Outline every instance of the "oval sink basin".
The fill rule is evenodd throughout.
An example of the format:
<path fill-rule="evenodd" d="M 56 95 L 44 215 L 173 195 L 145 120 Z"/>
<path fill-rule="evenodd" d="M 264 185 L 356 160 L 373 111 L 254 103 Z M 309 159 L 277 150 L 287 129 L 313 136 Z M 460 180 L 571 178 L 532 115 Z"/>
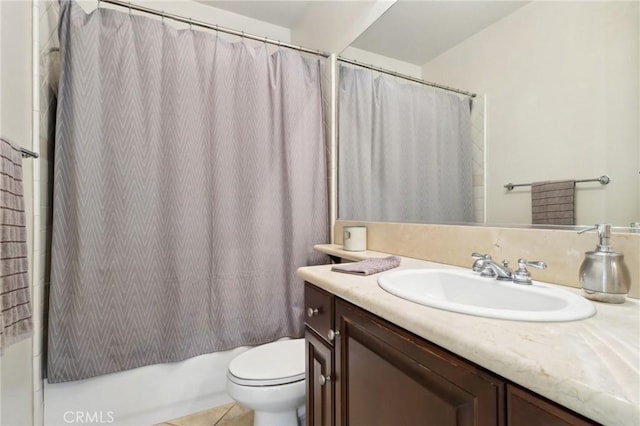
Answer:
<path fill-rule="evenodd" d="M 510 281 L 499 281 L 495 279 L 482 277 L 470 271 L 442 269 L 410 269 L 384 273 L 377 279 L 381 288 L 394 295 L 424 305 L 455 312 L 500 319 L 543 322 L 570 321 L 587 318 L 595 314 L 596 310 L 592 303 L 579 295 L 535 281 L 532 285 L 516 284 Z"/>

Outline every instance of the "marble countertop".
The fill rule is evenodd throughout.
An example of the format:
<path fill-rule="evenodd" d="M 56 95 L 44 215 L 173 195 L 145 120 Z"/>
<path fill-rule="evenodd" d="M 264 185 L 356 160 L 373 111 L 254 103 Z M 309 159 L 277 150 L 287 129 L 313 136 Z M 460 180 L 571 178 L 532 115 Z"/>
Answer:
<path fill-rule="evenodd" d="M 299 277 L 424 338 L 505 378 L 537 393 L 589 418 L 606 425 L 640 425 L 640 300 L 630 298 L 623 304 L 616 305 L 595 302 L 597 313 L 591 318 L 574 322 L 541 323 L 502 320 L 466 315 L 427 307 L 391 295 L 378 286 L 377 279 L 380 274 L 362 276 L 333 272 L 330 264 L 297 269 Z M 334 256 L 356 261 L 372 257 L 383 257 L 389 254 L 377 252 L 346 252 L 337 245 L 318 245 L 315 250 Z M 400 269 L 427 268 L 461 268 L 402 256 Z M 557 286 L 579 294 L 580 290 L 562 286 Z"/>

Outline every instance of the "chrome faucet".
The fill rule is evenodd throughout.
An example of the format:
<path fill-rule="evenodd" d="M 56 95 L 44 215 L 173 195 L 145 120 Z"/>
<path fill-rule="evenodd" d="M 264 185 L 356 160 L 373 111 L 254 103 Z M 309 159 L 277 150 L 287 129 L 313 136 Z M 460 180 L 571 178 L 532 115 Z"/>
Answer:
<path fill-rule="evenodd" d="M 502 265 L 494 262 L 489 254 L 482 254 L 474 252 L 471 256 L 475 259 L 472 268 L 473 272 L 478 272 L 481 276 L 495 278 L 499 280 L 505 280 L 512 281 L 519 284 L 532 284 L 531 276 L 526 267 L 531 266 L 540 269 L 545 269 L 547 266 L 545 262 L 539 261 L 528 261 L 522 258 L 518 260 L 518 268 L 515 272 L 510 268 L 508 260 L 503 260 Z"/>
<path fill-rule="evenodd" d="M 503 264 L 502 266 L 495 262 L 490 259 L 486 264 L 480 275 L 486 277 L 494 277 L 499 280 L 513 280 L 513 272 L 511 268 L 509 268 L 509 262 L 503 259 Z"/>
<path fill-rule="evenodd" d="M 508 266 L 508 261 L 503 261 L 503 267 L 494 262 L 490 254 L 482 254 L 475 252 L 471 254 L 475 260 L 472 266 L 472 271 L 480 273 L 484 277 L 494 277 L 500 280 L 513 280 L 513 271 Z"/>

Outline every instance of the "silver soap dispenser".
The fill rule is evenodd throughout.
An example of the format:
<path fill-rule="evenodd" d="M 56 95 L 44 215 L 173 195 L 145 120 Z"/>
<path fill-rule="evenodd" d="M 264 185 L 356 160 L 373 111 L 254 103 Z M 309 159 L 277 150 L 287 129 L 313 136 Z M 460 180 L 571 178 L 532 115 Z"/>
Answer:
<path fill-rule="evenodd" d="M 599 238 L 599 243 L 595 251 L 586 252 L 579 273 L 579 280 L 586 298 L 597 301 L 612 303 L 624 303 L 630 286 L 630 273 L 624 262 L 624 254 L 616 253 L 609 244 L 611 232 L 611 224 L 597 224 L 596 226 L 581 230 L 579 234 L 592 230 L 597 230 Z"/>

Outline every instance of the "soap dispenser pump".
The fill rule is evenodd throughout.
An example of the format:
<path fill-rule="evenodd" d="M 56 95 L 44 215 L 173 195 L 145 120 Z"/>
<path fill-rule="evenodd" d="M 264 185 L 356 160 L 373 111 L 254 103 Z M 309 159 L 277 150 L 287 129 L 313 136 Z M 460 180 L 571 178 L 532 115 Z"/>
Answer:
<path fill-rule="evenodd" d="M 579 234 L 592 230 L 597 230 L 599 241 L 595 251 L 586 252 L 579 273 L 579 280 L 586 298 L 597 301 L 612 303 L 624 303 L 630 286 L 630 273 L 624 262 L 624 255 L 614 251 L 610 245 L 611 225 L 607 224 L 598 224 L 593 227 L 581 230 Z"/>

